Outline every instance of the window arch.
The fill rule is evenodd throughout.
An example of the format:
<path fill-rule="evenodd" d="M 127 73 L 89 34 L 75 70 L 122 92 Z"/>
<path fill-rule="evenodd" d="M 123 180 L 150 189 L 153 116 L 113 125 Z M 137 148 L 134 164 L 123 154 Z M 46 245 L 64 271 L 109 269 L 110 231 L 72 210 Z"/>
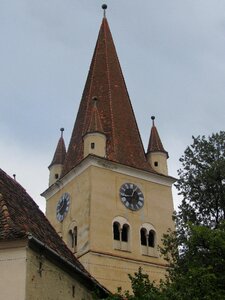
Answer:
<path fill-rule="evenodd" d="M 120 240 L 120 224 L 118 222 L 114 222 L 113 225 L 113 236 L 114 240 Z"/>
<path fill-rule="evenodd" d="M 140 229 L 140 237 L 141 251 L 143 255 L 146 255 L 153 256 L 157 257 L 158 255 L 156 244 L 156 231 L 152 224 L 148 223 L 143 223 Z"/>
<path fill-rule="evenodd" d="M 152 230 L 150 230 L 148 236 L 148 246 L 150 247 L 154 247 L 155 243 L 155 232 Z"/>
<path fill-rule="evenodd" d="M 68 230 L 67 244 L 68 246 L 74 253 L 77 252 L 78 235 L 78 227 L 76 222 L 75 221 L 71 223 Z"/>
<path fill-rule="evenodd" d="M 130 246 L 130 225 L 127 219 L 123 217 L 119 216 L 115 217 L 112 223 L 113 231 L 113 248 L 118 250 L 122 250 L 126 251 L 129 250 Z"/>
<path fill-rule="evenodd" d="M 141 245 L 146 246 L 147 246 L 147 230 L 145 228 L 141 228 L 141 233 L 140 231 L 141 237 Z"/>
<path fill-rule="evenodd" d="M 128 224 L 124 224 L 122 228 L 121 239 L 122 237 L 122 242 L 128 242 L 129 230 L 129 225 Z"/>

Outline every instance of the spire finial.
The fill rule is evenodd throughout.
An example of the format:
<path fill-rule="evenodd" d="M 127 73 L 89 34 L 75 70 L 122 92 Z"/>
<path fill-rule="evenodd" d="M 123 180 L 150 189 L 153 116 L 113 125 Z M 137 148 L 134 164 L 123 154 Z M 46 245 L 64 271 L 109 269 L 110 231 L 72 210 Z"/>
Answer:
<path fill-rule="evenodd" d="M 103 15 L 105 19 L 106 16 L 106 12 L 107 6 L 108 5 L 104 4 L 103 3 L 102 8 L 104 11 Z"/>
<path fill-rule="evenodd" d="M 13 177 L 15 181 L 16 179 L 16 174 L 13 174 Z"/>
<path fill-rule="evenodd" d="M 61 137 L 63 137 L 64 128 L 60 128 L 61 133 Z"/>
<path fill-rule="evenodd" d="M 155 126 L 154 122 L 155 118 L 155 116 L 151 116 L 152 122 L 152 126 Z"/>

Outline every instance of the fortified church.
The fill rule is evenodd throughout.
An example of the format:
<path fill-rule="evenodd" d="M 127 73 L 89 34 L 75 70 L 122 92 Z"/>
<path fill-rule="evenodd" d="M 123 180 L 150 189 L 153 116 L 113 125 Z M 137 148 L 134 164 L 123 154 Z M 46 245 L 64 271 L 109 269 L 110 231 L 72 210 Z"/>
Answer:
<path fill-rule="evenodd" d="M 19 183 L 0 169 L 0 260 L 1 278 L 0 283 L 1 299 L 24 300 L 56 299 L 61 300 L 93 300 L 93 293 L 98 291 L 98 299 L 105 299 L 110 291 L 115 292 L 120 285 L 124 291 L 131 288 L 128 273 L 133 274 L 141 266 L 151 279 L 157 281 L 164 277 L 167 266 L 158 250 L 163 235 L 170 228 L 175 227 L 172 220 L 173 206 L 172 193 L 171 189 L 174 179 L 168 175 L 167 165 L 168 153 L 164 148 L 155 125 L 155 117 L 152 118 L 148 148 L 144 149 L 129 96 L 105 13 L 107 6 L 103 4 L 104 14 L 90 67 L 69 145 L 66 151 L 62 130 L 53 158 L 49 166 L 49 186 L 42 194 L 46 199 L 46 217 Z"/>
<path fill-rule="evenodd" d="M 124 289 L 130 289 L 130 284 L 127 274 L 136 272 L 140 266 L 148 273 L 151 280 L 158 280 L 164 276 L 167 264 L 159 254 L 158 247 L 161 242 L 162 235 L 174 226 L 172 219 L 173 205 L 171 187 L 174 181 L 168 174 L 167 163 L 168 153 L 164 148 L 155 125 L 154 116 L 152 120 L 148 148 L 144 149 L 143 145 L 113 40 L 105 13 L 107 6 L 103 4 L 104 14 L 87 78 L 68 149 L 66 150 L 63 135 L 63 129 L 52 161 L 49 167 L 49 188 L 41 194 L 46 198 L 46 216 L 57 232 L 77 258 L 94 278 L 109 290 L 114 291 L 120 286 Z"/>

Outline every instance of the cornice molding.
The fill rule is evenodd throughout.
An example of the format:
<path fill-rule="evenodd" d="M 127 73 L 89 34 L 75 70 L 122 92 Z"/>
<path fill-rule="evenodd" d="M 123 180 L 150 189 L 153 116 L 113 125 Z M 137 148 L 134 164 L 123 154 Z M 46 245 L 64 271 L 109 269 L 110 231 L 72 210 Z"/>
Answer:
<path fill-rule="evenodd" d="M 83 173 L 86 169 L 92 166 L 101 168 L 106 170 L 110 170 L 114 172 L 144 180 L 154 183 L 159 184 L 170 187 L 177 180 L 173 177 L 167 176 L 157 173 L 155 173 L 120 164 L 94 155 L 89 155 L 84 159 L 80 163 L 64 176 L 58 180 L 46 190 L 41 194 L 47 200 L 64 187 L 76 177 Z"/>

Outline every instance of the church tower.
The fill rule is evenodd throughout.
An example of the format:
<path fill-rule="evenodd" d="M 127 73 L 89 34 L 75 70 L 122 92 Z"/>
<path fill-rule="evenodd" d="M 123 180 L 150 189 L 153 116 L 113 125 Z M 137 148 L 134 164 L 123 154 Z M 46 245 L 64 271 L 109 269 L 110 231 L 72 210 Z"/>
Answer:
<path fill-rule="evenodd" d="M 144 149 L 122 72 L 105 13 L 106 5 L 103 5 L 104 14 L 97 41 L 72 134 L 61 172 L 59 178 L 42 194 L 46 199 L 46 213 L 47 217 L 74 254 L 92 275 L 109 290 L 114 291 L 120 286 L 124 289 L 130 289 L 130 282 L 127 274 L 136 272 L 140 265 L 151 279 L 157 281 L 165 275 L 166 263 L 159 254 L 158 247 L 161 243 L 162 235 L 174 226 L 172 221 L 173 205 L 171 187 L 175 179 L 167 175 L 167 161 L 168 155 L 162 145 L 154 123 L 151 132 L 149 146 L 146 154 Z"/>

